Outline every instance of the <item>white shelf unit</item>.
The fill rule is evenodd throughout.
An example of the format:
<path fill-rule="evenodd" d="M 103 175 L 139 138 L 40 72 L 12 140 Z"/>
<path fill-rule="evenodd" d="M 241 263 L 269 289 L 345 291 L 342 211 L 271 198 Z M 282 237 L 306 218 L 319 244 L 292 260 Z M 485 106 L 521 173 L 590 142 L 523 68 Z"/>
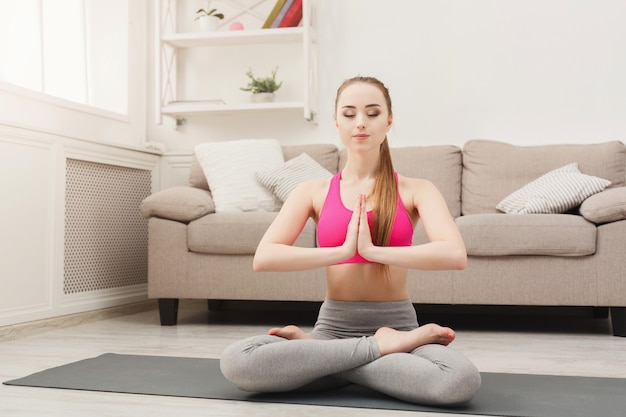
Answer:
<path fill-rule="evenodd" d="M 317 112 L 317 39 L 314 27 L 314 0 L 303 0 L 303 17 L 301 26 L 289 28 L 261 29 L 251 29 L 235 31 L 220 31 L 208 33 L 197 32 L 181 33 L 176 32 L 176 0 L 159 0 L 157 15 L 158 21 L 156 25 L 157 46 L 156 85 L 157 90 L 156 117 L 157 123 L 162 123 L 162 116 L 170 116 L 181 122 L 187 115 L 202 114 L 219 114 L 241 112 L 256 112 L 290 110 L 301 110 L 305 119 L 311 121 Z M 302 94 L 297 100 L 279 101 L 264 103 L 240 102 L 226 102 L 209 99 L 205 100 L 199 99 L 187 100 L 183 97 L 178 97 L 178 85 L 177 72 L 179 51 L 184 49 L 212 47 L 245 47 L 250 46 L 261 47 L 281 44 L 292 44 L 301 49 L 303 58 L 301 78 L 302 86 Z M 219 64 L 228 66 L 230 62 L 226 59 Z M 240 85 L 233 85 L 233 89 L 239 89 Z M 274 0 L 263 0 L 270 2 L 274 5 Z M 246 13 L 245 9 L 240 13 Z"/>

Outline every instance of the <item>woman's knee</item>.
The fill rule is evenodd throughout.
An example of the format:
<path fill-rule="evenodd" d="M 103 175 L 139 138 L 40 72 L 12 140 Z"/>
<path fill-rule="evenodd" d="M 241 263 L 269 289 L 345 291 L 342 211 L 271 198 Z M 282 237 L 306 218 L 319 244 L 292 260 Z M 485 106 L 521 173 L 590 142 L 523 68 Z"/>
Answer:
<path fill-rule="evenodd" d="M 475 365 L 467 358 L 461 354 L 449 348 L 438 345 L 427 345 L 420 350 L 418 355 L 429 360 L 439 368 L 439 371 L 430 384 L 430 396 L 433 404 L 444 405 L 459 405 L 469 402 L 475 395 L 481 387 L 481 376 L 479 371 Z"/>
<path fill-rule="evenodd" d="M 457 364 L 454 370 L 449 371 L 452 373 L 451 378 L 446 378 L 442 381 L 441 392 L 437 396 L 441 401 L 441 405 L 459 405 L 467 403 L 476 395 L 481 386 L 481 376 L 479 371 L 474 364 L 468 360 L 463 364 Z"/>
<path fill-rule="evenodd" d="M 220 368 L 223 374 L 229 381 L 234 382 L 242 372 L 245 365 L 243 360 L 240 360 L 242 356 L 242 342 L 235 342 L 225 348 L 220 357 Z"/>
<path fill-rule="evenodd" d="M 255 361 L 258 367 L 258 359 L 254 353 L 256 349 L 262 346 L 275 341 L 276 336 L 259 336 L 245 339 L 235 342 L 225 348 L 221 355 L 220 362 L 220 366 L 223 376 L 241 389 L 249 391 L 254 391 L 254 381 L 258 378 L 255 374 Z"/>

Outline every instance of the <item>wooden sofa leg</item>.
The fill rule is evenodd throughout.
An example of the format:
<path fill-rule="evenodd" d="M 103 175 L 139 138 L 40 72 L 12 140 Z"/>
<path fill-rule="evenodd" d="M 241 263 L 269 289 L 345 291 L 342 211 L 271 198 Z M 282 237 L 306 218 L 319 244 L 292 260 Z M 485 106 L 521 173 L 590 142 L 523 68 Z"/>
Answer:
<path fill-rule="evenodd" d="M 171 299 L 159 298 L 158 301 L 160 320 L 162 326 L 173 326 L 177 324 L 177 317 L 178 311 L 179 299 Z"/>
<path fill-rule="evenodd" d="M 209 299 L 207 303 L 209 311 L 222 311 L 224 308 L 224 300 L 219 300 Z"/>
<path fill-rule="evenodd" d="M 593 307 L 593 317 L 597 319 L 605 319 L 609 317 L 609 307 Z"/>
<path fill-rule="evenodd" d="M 611 316 L 611 320 L 613 332 L 613 335 L 616 336 L 626 337 L 626 307 L 610 307 Z"/>

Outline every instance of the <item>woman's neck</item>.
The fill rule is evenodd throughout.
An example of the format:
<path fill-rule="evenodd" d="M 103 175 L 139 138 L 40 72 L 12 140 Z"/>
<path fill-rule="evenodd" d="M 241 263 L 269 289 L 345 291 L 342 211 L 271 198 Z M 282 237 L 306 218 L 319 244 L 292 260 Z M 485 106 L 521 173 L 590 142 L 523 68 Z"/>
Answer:
<path fill-rule="evenodd" d="M 377 172 L 379 160 L 379 154 L 349 154 L 347 160 L 346 164 L 342 171 L 342 179 L 352 181 L 370 180 L 375 178 Z"/>

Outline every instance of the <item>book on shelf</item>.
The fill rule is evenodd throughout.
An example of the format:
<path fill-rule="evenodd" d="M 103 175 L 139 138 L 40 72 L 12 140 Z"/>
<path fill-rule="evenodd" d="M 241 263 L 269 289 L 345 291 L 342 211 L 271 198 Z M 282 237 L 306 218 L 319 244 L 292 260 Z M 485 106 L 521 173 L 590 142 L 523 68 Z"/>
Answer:
<path fill-rule="evenodd" d="M 294 2 L 294 0 L 286 0 L 282 7 L 280 11 L 274 20 L 271 25 L 271 28 L 278 28 L 280 24 L 284 19 L 286 15 L 292 6 Z"/>
<path fill-rule="evenodd" d="M 276 19 L 286 1 L 287 0 L 277 0 L 273 8 L 264 23 L 262 27 L 263 29 L 267 28 L 271 28 L 272 24 Z"/>
<path fill-rule="evenodd" d="M 297 27 L 300 23 L 302 19 L 303 15 L 303 10 L 302 0 L 294 0 L 289 9 L 280 23 L 278 27 Z"/>

